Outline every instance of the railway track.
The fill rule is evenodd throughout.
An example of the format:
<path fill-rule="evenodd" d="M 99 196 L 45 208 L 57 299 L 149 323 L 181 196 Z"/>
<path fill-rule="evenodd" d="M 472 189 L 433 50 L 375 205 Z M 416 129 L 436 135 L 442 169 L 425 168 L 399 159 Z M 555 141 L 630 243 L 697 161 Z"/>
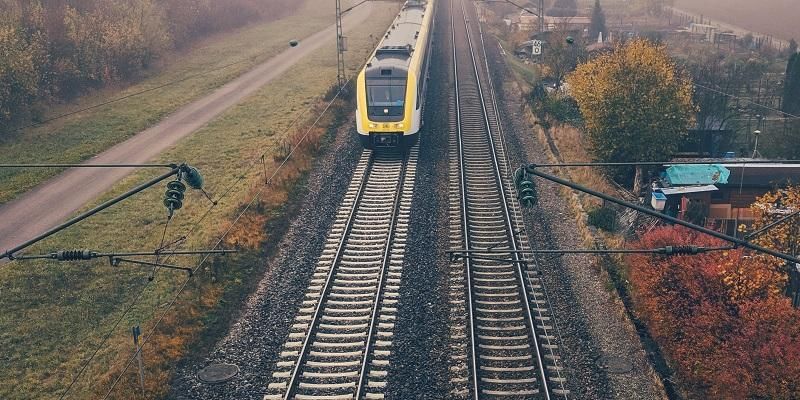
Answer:
<path fill-rule="evenodd" d="M 463 328 L 451 329 L 451 336 L 466 349 L 467 356 L 463 361 L 464 379 L 456 379 L 454 392 L 475 398 L 547 399 L 568 397 L 563 370 L 558 353 L 558 337 L 547 298 L 532 259 L 522 253 L 529 248 L 520 211 L 517 205 L 504 143 L 502 128 L 486 61 L 482 35 L 480 28 L 470 24 L 469 11 L 463 0 L 451 0 L 450 14 L 452 37 L 454 91 L 451 96 L 450 166 L 451 218 L 451 246 L 473 251 L 492 251 L 491 255 L 477 253 L 451 265 L 451 303 L 455 310 L 462 308 L 466 315 Z M 472 38 L 479 36 L 480 42 Z"/>
<path fill-rule="evenodd" d="M 384 397 L 400 283 L 418 155 L 417 145 L 406 154 L 364 151 L 344 199 L 340 206 L 302 304 L 277 363 L 265 399 L 379 399 Z"/>

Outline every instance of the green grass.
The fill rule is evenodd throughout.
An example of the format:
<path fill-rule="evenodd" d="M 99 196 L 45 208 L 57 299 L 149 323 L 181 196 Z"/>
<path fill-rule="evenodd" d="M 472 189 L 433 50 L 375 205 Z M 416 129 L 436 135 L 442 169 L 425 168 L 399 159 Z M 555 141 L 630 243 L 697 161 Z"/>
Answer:
<path fill-rule="evenodd" d="M 505 50 L 505 57 L 508 64 L 516 77 L 518 82 L 528 85 L 525 89 L 527 91 L 529 90 L 538 83 L 540 74 L 539 69 L 535 64 L 526 64 L 513 54 L 513 46 L 506 41 L 498 38 L 498 39 Z"/>
<path fill-rule="evenodd" d="M 102 260 L 77 264 L 19 261 L 2 266 L 0 280 L 0 346 L 3 350 L 3 367 L 0 371 L 0 399 L 56 399 L 115 320 L 146 285 L 149 270 L 132 266 L 112 267 Z M 286 136 L 285 127 L 304 109 L 318 102 L 322 93 L 336 78 L 335 52 L 332 44 L 300 62 L 290 71 L 160 156 L 156 161 L 184 160 L 198 167 L 206 177 L 207 189 L 216 197 L 241 175 L 252 157 L 279 143 Z M 158 243 L 167 212 L 161 203 L 164 185 L 159 185 L 36 246 L 30 254 L 77 247 L 103 251 L 153 249 Z M 186 277 L 182 272 L 162 270 L 144 292 L 138 304 L 124 319 L 72 392 L 70 398 L 93 398 L 107 390 L 106 382 L 131 354 L 130 328 L 140 324 L 146 330 Z M 187 248 L 203 248 L 222 232 L 225 220 L 229 219 L 247 197 L 253 185 L 262 179 L 263 170 L 258 167 L 244 174 L 247 178 L 205 218 L 187 241 Z M 380 35 L 395 15 L 398 4 L 376 3 L 373 15 L 349 34 L 348 65 L 353 66 L 373 49 L 370 34 Z M 85 132 L 86 137 L 96 139 L 98 135 L 94 129 L 131 117 L 143 126 L 157 118 L 147 116 L 148 102 L 142 101 L 135 106 L 116 107 L 111 116 L 101 112 L 64 124 L 64 129 L 79 122 L 86 128 L 62 132 Z M 188 191 L 184 208 L 177 212 L 167 236 L 174 239 L 188 231 L 210 205 L 201 195 Z M 110 198 L 155 175 L 154 171 L 140 171 L 124 179 L 98 201 Z M 296 34 L 299 24 L 297 19 L 278 23 L 283 28 L 253 27 L 275 33 L 272 39 L 281 44 Z M 216 266 L 233 272 L 245 271 L 240 279 L 258 279 L 247 274 L 254 266 L 236 264 L 233 258 L 221 260 Z M 322 26 L 328 23 L 319 12 L 319 23 L 315 25 L 316 11 L 306 10 L 310 14 L 302 18 L 306 27 Z M 176 339 L 192 334 L 178 323 L 174 327 Z M 188 86 L 183 91 L 184 100 L 202 91 Z M 184 265 L 194 265 L 198 258 L 185 258 L 170 261 Z M 52 145 L 63 142 L 41 132 L 43 141 Z M 148 376 L 155 376 L 164 365 L 153 366 L 148 363 Z M 155 102 L 164 106 L 176 99 L 164 97 Z M 203 293 L 189 293 L 189 299 L 203 300 Z M 98 149 L 125 137 L 121 134 Z M 217 282 L 222 291 L 227 282 Z M 189 321 L 199 316 L 184 316 Z"/>
<path fill-rule="evenodd" d="M 120 142 L 153 125 L 179 108 L 207 94 L 249 70 L 255 65 L 287 49 L 289 40 L 304 38 L 332 24 L 334 7 L 321 7 L 317 1 L 307 0 L 293 15 L 276 21 L 256 23 L 231 33 L 221 34 L 208 38 L 182 53 L 169 56 L 163 62 L 164 66 L 145 79 L 122 90 L 108 89 L 82 97 L 68 105 L 55 106 L 45 114 L 45 118 L 56 116 L 212 70 L 240 60 L 244 62 L 135 97 L 48 123 L 40 127 L 29 129 L 1 141 L 0 163 L 75 163 L 84 161 Z M 57 169 L 38 169 L 34 170 L 0 169 L 0 205 L 62 171 Z M 351 0 L 344 3 L 355 3 Z"/>

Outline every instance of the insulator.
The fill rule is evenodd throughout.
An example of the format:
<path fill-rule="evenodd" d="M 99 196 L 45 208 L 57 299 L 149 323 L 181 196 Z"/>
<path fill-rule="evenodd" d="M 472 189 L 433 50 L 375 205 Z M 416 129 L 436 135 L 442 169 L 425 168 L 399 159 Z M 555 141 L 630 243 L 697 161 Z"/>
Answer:
<path fill-rule="evenodd" d="M 174 211 L 180 209 L 182 206 L 182 202 L 184 198 L 184 194 L 186 187 L 182 182 L 175 180 L 177 181 L 172 181 L 167 184 L 167 188 L 163 202 L 165 206 L 169 211 L 170 217 Z"/>
<path fill-rule="evenodd" d="M 524 168 L 519 168 L 514 173 L 514 178 L 518 193 L 518 198 L 523 206 L 528 207 L 535 205 L 537 201 L 534 183 L 530 177 L 528 171 Z"/>
<path fill-rule="evenodd" d="M 176 181 L 172 181 L 167 184 L 167 188 L 172 190 L 176 190 L 181 192 L 185 192 L 186 188 L 186 187 L 181 181 L 175 180 Z"/>
<path fill-rule="evenodd" d="M 94 254 L 90 250 L 86 249 L 74 249 L 72 250 L 62 250 L 52 254 L 53 258 L 60 261 L 91 260 Z"/>
<path fill-rule="evenodd" d="M 187 184 L 193 189 L 197 190 L 202 189 L 204 181 L 203 177 L 197 169 L 193 167 L 186 167 L 183 177 Z"/>
<path fill-rule="evenodd" d="M 537 201 L 535 191 L 531 188 L 525 188 L 520 191 L 519 198 L 523 206 L 530 207 L 536 204 Z"/>
<path fill-rule="evenodd" d="M 697 246 L 666 246 L 664 249 L 664 253 L 667 255 L 696 255 L 701 253 L 701 248 Z"/>

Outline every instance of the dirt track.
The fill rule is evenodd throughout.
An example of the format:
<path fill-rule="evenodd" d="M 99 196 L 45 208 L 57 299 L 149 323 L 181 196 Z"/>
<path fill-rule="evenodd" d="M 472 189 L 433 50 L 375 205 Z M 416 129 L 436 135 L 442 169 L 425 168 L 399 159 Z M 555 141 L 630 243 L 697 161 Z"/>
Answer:
<path fill-rule="evenodd" d="M 302 40 L 297 47 L 288 49 L 206 96 L 183 107 L 156 125 L 119 144 L 97 155 L 86 163 L 99 164 L 134 164 L 147 162 L 182 139 L 205 125 L 219 115 L 285 72 L 302 58 L 312 53 L 325 44 L 334 42 L 335 26 L 331 26 Z M 72 168 L 55 177 L 44 182 L 24 194 L 0 207 L 0 254 L 62 222 L 79 209 L 99 196 L 132 171 L 132 169 L 122 169 Z M 369 16 L 373 5 L 366 3 L 346 15 L 342 23 L 345 28 L 357 26 Z M 84 188 L 76 192 L 75 187 Z"/>

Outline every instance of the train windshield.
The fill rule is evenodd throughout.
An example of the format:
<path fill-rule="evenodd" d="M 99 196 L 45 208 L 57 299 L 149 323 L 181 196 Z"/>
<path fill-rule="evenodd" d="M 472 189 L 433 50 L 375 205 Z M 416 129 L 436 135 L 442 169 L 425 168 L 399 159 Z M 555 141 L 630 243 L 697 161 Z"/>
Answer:
<path fill-rule="evenodd" d="M 405 98 L 405 85 L 399 86 L 373 85 L 368 87 L 369 107 L 378 107 L 395 106 L 400 107 L 404 106 Z"/>
<path fill-rule="evenodd" d="M 390 121 L 401 121 L 404 115 L 404 111 L 406 92 L 406 83 L 405 79 L 398 79 L 375 78 L 367 80 L 366 85 L 368 108 L 368 115 L 375 121 L 387 122 Z"/>

